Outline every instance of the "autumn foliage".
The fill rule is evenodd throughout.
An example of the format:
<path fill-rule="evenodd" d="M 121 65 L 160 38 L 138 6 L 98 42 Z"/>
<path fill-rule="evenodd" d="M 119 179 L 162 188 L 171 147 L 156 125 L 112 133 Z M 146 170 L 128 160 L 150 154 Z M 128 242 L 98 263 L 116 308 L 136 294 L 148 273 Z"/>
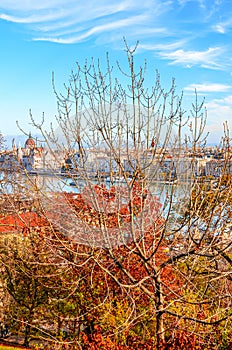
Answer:
<path fill-rule="evenodd" d="M 17 332 L 25 332 L 25 344 L 29 344 L 30 335 L 46 340 L 47 349 L 81 349 L 150 350 L 157 347 L 157 321 L 159 310 L 157 305 L 162 301 L 162 312 L 165 335 L 159 342 L 159 350 L 200 349 L 219 349 L 219 343 L 230 345 L 231 331 L 225 332 L 218 322 L 211 326 L 204 324 L 204 320 L 218 321 L 213 318 L 215 311 L 224 316 L 214 300 L 217 293 L 231 293 L 231 282 L 221 286 L 215 282 L 210 290 L 205 277 L 198 271 L 209 265 L 207 258 L 199 260 L 196 269 L 192 274 L 190 285 L 188 270 L 195 263 L 190 254 L 185 260 L 176 261 L 175 255 L 170 256 L 169 241 L 163 237 L 165 222 L 160 211 L 161 207 L 160 200 L 136 182 L 132 188 L 114 187 L 106 188 L 105 184 L 86 186 L 81 193 L 56 193 L 40 206 L 27 205 L 16 213 L 2 213 L 0 220 L 0 231 L 7 240 L 1 240 L 2 277 L 6 287 L 6 300 L 8 304 L 8 320 Z M 220 301 L 221 308 L 228 308 L 228 300 Z M 62 223 L 69 216 L 69 232 Z M 201 303 L 197 302 L 201 290 L 205 290 Z M 162 294 L 162 300 L 158 298 L 159 287 Z M 191 319 L 196 319 L 203 322 L 198 324 Z M 90 233 L 92 238 L 83 238 Z M 191 291 L 191 282 L 196 289 Z M 104 241 L 106 235 L 108 245 Z M 181 318 L 182 313 L 187 318 Z"/>

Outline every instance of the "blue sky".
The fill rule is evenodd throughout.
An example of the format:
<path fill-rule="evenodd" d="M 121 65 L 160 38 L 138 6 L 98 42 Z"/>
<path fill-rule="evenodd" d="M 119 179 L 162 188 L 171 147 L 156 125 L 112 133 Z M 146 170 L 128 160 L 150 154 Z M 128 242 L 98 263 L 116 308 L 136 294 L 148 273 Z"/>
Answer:
<path fill-rule="evenodd" d="M 67 81 L 76 61 L 84 62 L 85 58 L 95 57 L 103 60 L 107 51 L 112 62 L 117 59 L 123 63 L 126 59 L 124 51 L 123 36 L 131 46 L 139 39 L 139 45 L 136 57 L 137 62 L 142 64 L 145 58 L 150 68 L 160 70 L 162 85 L 169 87 L 172 77 L 176 78 L 177 92 L 183 91 L 186 110 L 194 98 L 195 87 L 200 97 L 205 97 L 208 114 L 207 130 L 211 133 L 209 141 L 217 141 L 223 130 L 223 122 L 227 120 L 232 128 L 232 11 L 231 0 L 85 0 L 0 0 L 0 41 L 1 45 L 0 58 L 0 113 L 1 123 L 0 130 L 4 135 L 20 133 L 15 123 L 17 119 L 26 131 L 30 130 L 29 108 L 38 121 L 44 111 L 47 123 L 54 120 L 56 112 L 56 102 L 51 83 L 52 72 L 55 72 L 58 89 Z"/>

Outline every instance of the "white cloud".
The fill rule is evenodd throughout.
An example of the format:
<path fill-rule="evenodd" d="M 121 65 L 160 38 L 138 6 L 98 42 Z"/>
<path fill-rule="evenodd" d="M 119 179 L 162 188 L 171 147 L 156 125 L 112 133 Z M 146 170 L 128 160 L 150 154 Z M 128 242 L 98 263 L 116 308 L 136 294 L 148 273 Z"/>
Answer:
<path fill-rule="evenodd" d="M 201 45 L 200 39 L 197 43 L 197 49 L 189 50 L 185 49 L 186 45 L 194 47 L 195 34 L 193 35 L 186 31 L 185 33 L 181 32 L 179 24 L 182 19 L 177 16 L 181 14 L 180 7 L 184 6 L 191 1 L 199 7 L 203 8 L 206 2 L 202 0 L 110 0 L 89 0 L 85 1 L 75 0 L 0 0 L 0 20 L 17 23 L 19 25 L 24 26 L 24 32 L 27 30 L 32 40 L 37 41 L 48 41 L 65 44 L 71 44 L 93 39 L 98 43 L 108 38 L 108 43 L 114 38 L 120 38 L 120 42 L 125 35 L 128 40 L 139 40 L 144 44 L 139 46 L 139 50 L 154 51 L 161 59 L 169 61 L 170 65 L 180 65 L 188 68 L 197 65 L 203 68 L 212 69 L 222 69 L 222 65 L 225 60 L 222 59 L 223 49 L 220 47 L 210 47 L 204 51 L 199 51 L 198 47 Z M 188 22 L 183 17 L 183 22 Z M 180 26 L 185 30 L 184 25 Z M 223 31 L 222 26 L 219 30 Z M 196 32 L 194 28 L 192 32 Z"/>
<path fill-rule="evenodd" d="M 184 6 L 188 3 L 190 2 L 194 2 L 199 3 L 199 4 L 201 7 L 204 2 L 204 0 L 178 0 L 178 3 L 183 6 Z"/>
<path fill-rule="evenodd" d="M 38 1 L 32 0 L 1 0 L 0 5 L 0 19 L 7 21 L 23 25 L 27 25 L 27 29 L 31 32 L 35 40 L 42 40 L 53 41 L 63 43 L 72 43 L 82 41 L 107 30 L 112 31 L 122 29 L 122 35 L 133 36 L 135 32 L 140 35 L 153 35 L 157 28 L 151 25 L 160 14 L 168 10 L 171 1 L 164 2 L 159 0 L 145 0 L 141 3 L 140 0 L 104 0 L 98 0 L 97 5 L 95 0 L 90 0 L 83 2 L 76 0 L 42 0 Z M 61 30 L 65 28 L 68 29 L 63 32 Z M 128 28 L 126 34 L 124 28 Z"/>
<path fill-rule="evenodd" d="M 198 5 L 198 6 L 201 11 L 201 16 L 204 12 L 204 18 L 209 18 L 215 14 L 222 3 L 223 0 L 222 1 L 220 0 L 178 0 L 178 3 L 183 7 L 187 5 L 188 3 L 192 3 Z"/>
<path fill-rule="evenodd" d="M 179 40 L 181 41 L 177 41 L 170 43 L 160 44 L 155 44 L 151 43 L 147 44 L 139 44 L 139 49 L 149 51 L 161 51 L 161 52 L 174 50 L 184 46 L 184 45 L 186 42 L 186 40 Z M 159 32 L 162 33 L 164 33 L 168 31 L 164 28 L 159 28 Z"/>
<path fill-rule="evenodd" d="M 218 63 L 218 59 L 222 54 L 224 50 L 220 47 L 211 47 L 204 51 L 185 51 L 182 49 L 177 50 L 173 52 L 163 51 L 159 53 L 161 57 L 172 62 L 169 64 L 178 64 L 183 65 L 186 67 L 190 68 L 195 65 L 199 65 L 202 67 L 214 69 L 222 69 L 222 66 Z"/>
<path fill-rule="evenodd" d="M 203 84 L 191 84 L 185 87 L 184 90 L 186 91 L 190 91 L 194 92 L 195 90 L 198 92 L 207 92 L 205 93 L 212 92 L 227 92 L 227 91 L 232 89 L 232 86 L 218 83 L 205 83 Z"/>
<path fill-rule="evenodd" d="M 67 2 L 63 0 L 57 1 L 58 0 L 52 2 L 44 3 L 44 6 L 41 5 L 38 10 L 37 6 L 30 6 L 25 12 L 21 9 L 16 11 L 15 9 L 8 14 L 9 11 L 4 11 L 7 13 L 0 13 L 0 17 L 1 19 L 18 23 L 23 23 L 48 22 L 63 17 L 64 22 L 65 21 L 75 17 L 75 23 L 91 20 L 95 19 L 95 18 L 107 16 L 128 10 L 130 9 L 130 1 L 123 1 L 119 3 L 115 1 L 110 4 L 107 3 L 103 0 L 99 0 L 98 6 L 94 6 L 93 0 L 88 1 L 88 3 L 81 3 L 71 0 L 67 0 Z M 1 3 L 0 9 L 3 7 Z M 34 5 L 34 1 L 33 3 L 30 5 Z"/>
<path fill-rule="evenodd" d="M 53 21 L 64 17 L 65 13 L 62 11 L 57 11 L 47 14 L 39 15 L 35 14 L 25 17 L 21 17 L 13 16 L 5 14 L 0 14 L 0 19 L 5 20 L 11 22 L 17 23 L 28 24 L 36 23 L 48 21 Z"/>
<path fill-rule="evenodd" d="M 124 28 L 136 23 L 137 23 L 138 20 L 145 20 L 145 18 L 142 14 L 141 16 L 137 16 L 126 19 L 116 21 L 93 27 L 89 30 L 84 32 L 83 34 L 78 34 L 80 35 L 70 37 L 66 39 L 64 38 L 43 37 L 33 39 L 36 41 L 45 41 L 43 40 L 59 43 L 68 44 L 80 42 L 86 39 L 95 34 L 115 30 L 124 27 Z"/>
<path fill-rule="evenodd" d="M 217 23 L 217 24 L 212 26 L 213 30 L 217 32 L 222 34 L 226 34 L 228 31 L 228 30 L 232 28 L 232 20 L 230 15 L 229 19 L 225 20 L 222 22 Z"/>
<path fill-rule="evenodd" d="M 227 95 L 227 96 L 221 99 L 214 99 L 207 103 L 207 108 L 218 108 L 224 106 L 222 107 L 226 106 L 230 106 L 228 107 L 232 108 L 232 95 Z"/>
<path fill-rule="evenodd" d="M 74 0 L 41 0 L 37 1 L 33 0 L 1 0 L 0 7 L 0 9 L 3 9 L 7 11 L 21 11 L 19 12 L 28 11 L 34 11 L 47 9 L 56 8 L 59 6 L 64 6 L 65 9 L 65 5 L 68 7 L 75 4 L 78 1 Z"/>
<path fill-rule="evenodd" d="M 209 140 L 214 141 L 219 140 L 219 136 L 223 136 L 224 126 L 223 126 L 226 121 L 227 123 L 231 133 L 232 131 L 232 95 L 229 95 L 224 98 L 220 99 L 214 99 L 206 103 L 207 113 L 208 116 L 207 121 L 207 125 L 206 130 L 210 132 Z"/>
<path fill-rule="evenodd" d="M 214 26 L 213 29 L 217 32 L 223 34 L 225 34 L 226 30 L 224 25 L 220 24 L 218 24 Z"/>

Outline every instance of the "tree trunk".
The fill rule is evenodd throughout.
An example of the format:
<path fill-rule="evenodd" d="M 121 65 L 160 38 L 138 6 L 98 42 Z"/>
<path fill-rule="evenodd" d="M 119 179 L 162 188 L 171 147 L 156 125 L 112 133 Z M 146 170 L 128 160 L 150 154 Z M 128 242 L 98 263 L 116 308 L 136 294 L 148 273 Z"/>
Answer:
<path fill-rule="evenodd" d="M 24 339 L 24 346 L 27 347 L 29 346 L 30 337 L 31 327 L 29 323 L 27 323 L 25 328 Z"/>
<path fill-rule="evenodd" d="M 156 336 L 157 340 L 156 345 L 156 349 L 159 350 L 161 346 L 164 341 L 165 337 L 164 329 L 163 314 L 164 301 L 162 288 L 160 275 L 159 274 L 155 281 L 156 293 Z"/>

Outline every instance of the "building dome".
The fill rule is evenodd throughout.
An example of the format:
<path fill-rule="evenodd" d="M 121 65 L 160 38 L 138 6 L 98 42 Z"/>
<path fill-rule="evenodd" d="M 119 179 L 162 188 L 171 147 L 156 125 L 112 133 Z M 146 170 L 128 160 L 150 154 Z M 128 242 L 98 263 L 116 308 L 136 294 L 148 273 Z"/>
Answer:
<path fill-rule="evenodd" d="M 29 136 L 25 143 L 25 148 L 35 148 L 36 146 L 36 144 L 34 140 L 31 136 L 31 134 L 29 134 Z"/>

